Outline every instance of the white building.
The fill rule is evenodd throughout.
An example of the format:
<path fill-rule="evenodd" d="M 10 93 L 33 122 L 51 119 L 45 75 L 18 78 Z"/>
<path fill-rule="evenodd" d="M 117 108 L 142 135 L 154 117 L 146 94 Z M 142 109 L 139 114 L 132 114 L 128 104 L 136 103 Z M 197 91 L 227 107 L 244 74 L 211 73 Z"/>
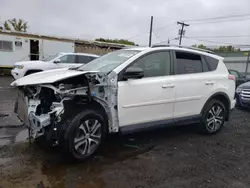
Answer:
<path fill-rule="evenodd" d="M 103 54 L 113 50 L 120 49 L 126 46 L 126 45 L 106 43 L 102 42 L 90 41 L 68 38 L 52 36 L 48 36 L 36 34 L 19 32 L 13 31 L 0 30 L 0 68 L 11 68 L 15 62 L 21 61 L 34 60 L 40 60 L 56 53 L 63 52 L 81 52 L 99 54 Z"/>

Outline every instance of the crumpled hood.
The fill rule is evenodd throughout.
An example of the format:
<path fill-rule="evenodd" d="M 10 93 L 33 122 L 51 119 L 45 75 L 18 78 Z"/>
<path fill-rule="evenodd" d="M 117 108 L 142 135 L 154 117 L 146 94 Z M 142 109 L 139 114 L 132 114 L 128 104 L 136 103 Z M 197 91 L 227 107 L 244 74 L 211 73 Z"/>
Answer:
<path fill-rule="evenodd" d="M 32 64 L 45 63 L 44 61 L 19 61 L 21 62 L 17 62 L 13 65 L 28 65 Z"/>
<path fill-rule="evenodd" d="M 10 84 L 12 85 L 10 86 L 22 86 L 31 85 L 48 84 L 53 83 L 57 81 L 63 80 L 69 78 L 81 75 L 88 73 L 94 73 L 99 71 L 84 71 L 70 70 L 67 68 L 63 68 L 61 69 L 57 69 L 45 71 L 40 72 L 29 75 L 26 76 L 16 80 Z"/>

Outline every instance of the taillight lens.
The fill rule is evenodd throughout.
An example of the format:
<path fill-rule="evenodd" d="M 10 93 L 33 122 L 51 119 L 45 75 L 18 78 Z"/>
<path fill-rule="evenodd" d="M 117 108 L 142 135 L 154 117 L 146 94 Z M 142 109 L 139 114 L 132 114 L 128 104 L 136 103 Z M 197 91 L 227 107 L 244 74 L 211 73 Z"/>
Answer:
<path fill-rule="evenodd" d="M 228 76 L 229 81 L 230 80 L 236 81 L 235 80 L 235 76 L 230 74 Z"/>

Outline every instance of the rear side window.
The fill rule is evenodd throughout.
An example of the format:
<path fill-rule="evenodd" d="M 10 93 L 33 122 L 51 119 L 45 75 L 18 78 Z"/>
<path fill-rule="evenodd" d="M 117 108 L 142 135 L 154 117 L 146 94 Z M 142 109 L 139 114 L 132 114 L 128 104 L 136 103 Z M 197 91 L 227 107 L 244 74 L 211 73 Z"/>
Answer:
<path fill-rule="evenodd" d="M 78 63 L 85 64 L 91 61 L 92 59 L 93 61 L 93 58 L 89 56 L 87 56 L 79 55 L 78 58 Z"/>
<path fill-rule="evenodd" d="M 204 56 L 206 62 L 210 70 L 211 71 L 217 70 L 216 69 L 218 65 L 219 60 L 216 59 L 208 56 Z"/>
<path fill-rule="evenodd" d="M 186 74 L 199 73 L 203 72 L 202 69 L 202 60 L 200 55 L 193 54 L 184 52 L 176 52 L 176 68 L 177 74 Z"/>

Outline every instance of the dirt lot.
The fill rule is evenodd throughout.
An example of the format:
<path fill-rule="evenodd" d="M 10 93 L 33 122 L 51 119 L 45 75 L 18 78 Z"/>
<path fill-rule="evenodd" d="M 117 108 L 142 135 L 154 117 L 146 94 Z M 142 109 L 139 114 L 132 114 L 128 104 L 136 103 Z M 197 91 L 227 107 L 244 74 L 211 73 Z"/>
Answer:
<path fill-rule="evenodd" d="M 96 157 L 82 164 L 72 164 L 66 163 L 62 155 L 61 157 L 55 149 L 53 152 L 46 152 L 33 144 L 29 145 L 25 140 L 26 136 L 26 131 L 22 128 L 4 128 L 0 129 L 0 187 L 7 188 L 15 187 L 24 188 L 35 188 L 41 181 L 45 187 L 54 188 L 75 188 L 73 187 L 90 188 L 117 187 L 122 188 L 140 187 L 168 188 L 192 188 L 209 187 L 242 188 L 250 187 L 250 112 L 241 110 L 235 110 L 232 115 L 231 120 L 218 135 L 210 136 L 206 136 L 197 134 L 192 126 L 169 128 L 148 132 L 126 136 L 113 136 L 109 139 L 104 148 Z M 0 77 L 0 105 L 0 114 L 6 114 L 14 108 L 12 106 L 15 95 L 15 90 L 8 88 L 9 78 Z"/>

